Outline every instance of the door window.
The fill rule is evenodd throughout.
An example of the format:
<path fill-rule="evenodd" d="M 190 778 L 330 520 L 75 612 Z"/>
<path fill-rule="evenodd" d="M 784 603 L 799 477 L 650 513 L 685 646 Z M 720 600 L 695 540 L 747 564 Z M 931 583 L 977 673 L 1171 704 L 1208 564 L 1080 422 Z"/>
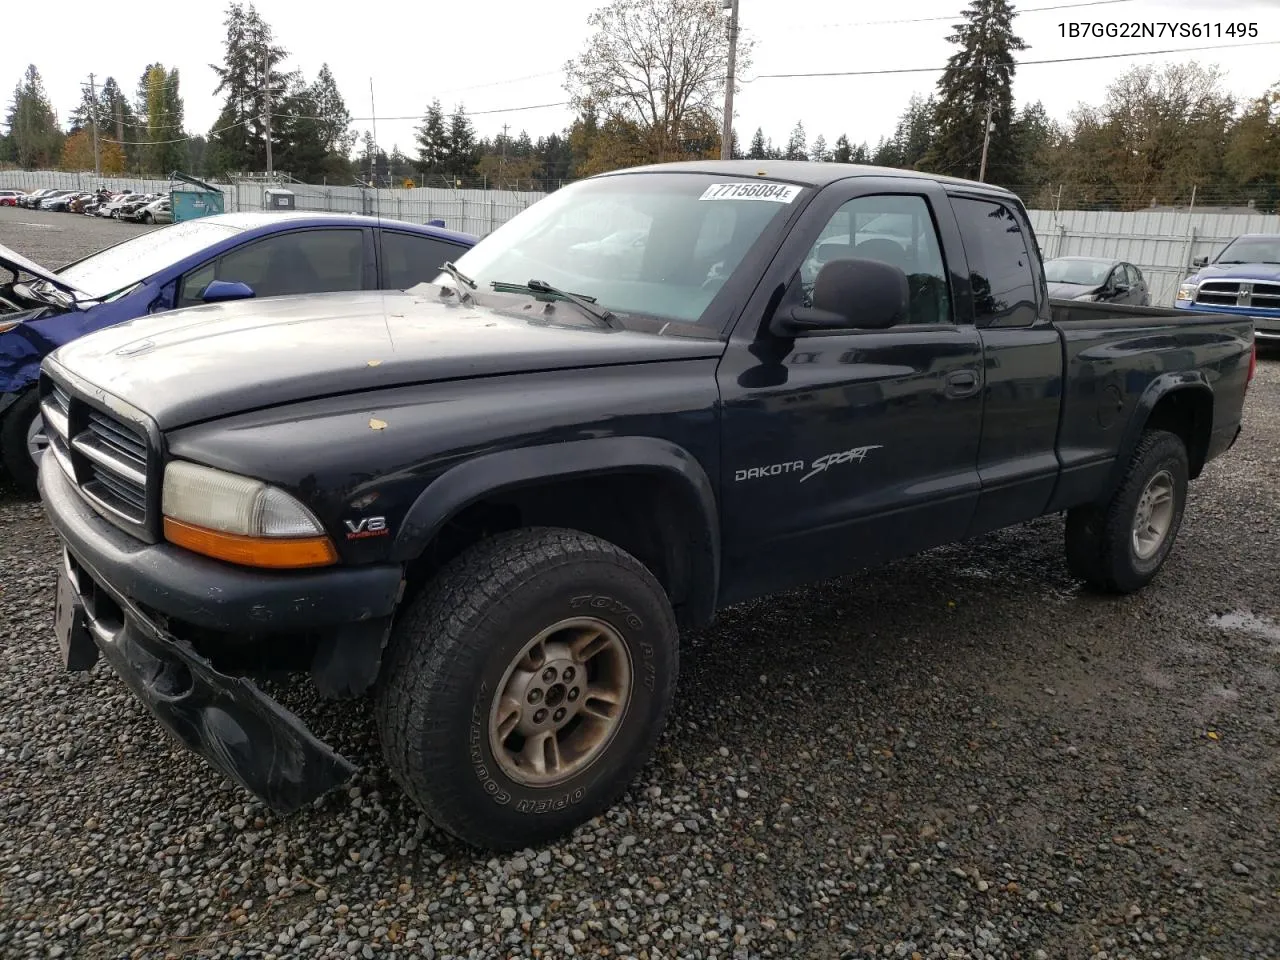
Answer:
<path fill-rule="evenodd" d="M 1025 326 L 1033 324 L 1038 314 L 1037 283 L 1032 269 L 1027 238 L 1020 221 L 1011 208 L 1000 202 L 967 198 L 953 198 L 953 205 L 959 224 L 968 261 L 975 308 L 975 319 L 979 324 L 990 323 L 1002 326 Z"/>
<path fill-rule="evenodd" d="M 430 283 L 440 274 L 442 263 L 454 261 L 464 253 L 466 248 L 442 239 L 384 230 L 382 234 L 382 285 L 384 289 L 406 290 L 422 282 Z"/>
<path fill-rule="evenodd" d="M 805 304 L 810 306 L 813 287 L 822 265 L 834 259 L 870 259 L 897 266 L 906 273 L 910 292 L 909 324 L 953 323 L 950 293 L 939 239 L 929 206 L 924 197 L 912 195 L 876 195 L 856 198 L 842 205 L 823 229 L 800 268 Z"/>
<path fill-rule="evenodd" d="M 200 266 L 184 276 L 179 307 L 199 303 L 205 289 L 212 280 L 246 283 L 258 298 L 313 293 L 359 290 L 363 288 L 364 239 L 362 229 L 324 229 L 320 230 L 302 230 L 274 235 L 231 251 L 211 263 Z"/>

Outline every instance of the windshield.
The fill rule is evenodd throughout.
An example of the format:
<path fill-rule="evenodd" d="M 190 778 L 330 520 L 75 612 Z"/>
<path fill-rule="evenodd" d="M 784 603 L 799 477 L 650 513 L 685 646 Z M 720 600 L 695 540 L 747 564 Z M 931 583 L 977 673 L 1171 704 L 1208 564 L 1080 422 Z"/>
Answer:
<path fill-rule="evenodd" d="M 1253 238 L 1239 238 L 1235 240 L 1224 249 L 1215 262 L 1220 263 L 1280 263 L 1280 237 L 1257 237 Z"/>
<path fill-rule="evenodd" d="M 238 228 L 202 220 L 195 220 L 144 233 L 111 247 L 56 272 L 60 279 L 94 299 L 99 299 L 132 286 L 164 268 L 240 232 Z"/>
<path fill-rule="evenodd" d="M 715 296 L 765 231 L 782 220 L 803 192 L 802 187 L 770 181 L 698 174 L 639 173 L 604 177 L 572 184 L 552 193 L 494 231 L 456 261 L 457 268 L 476 282 L 478 295 L 489 293 L 493 282 L 525 284 L 532 280 L 594 298 L 598 306 L 624 318 L 629 314 L 692 322 L 701 320 Z M 453 285 L 448 273 L 441 273 L 435 283 Z"/>
<path fill-rule="evenodd" d="M 1114 265 L 1111 261 L 1057 259 L 1048 261 L 1044 265 L 1047 282 L 1073 284 L 1085 286 L 1098 286 L 1105 282 Z"/>

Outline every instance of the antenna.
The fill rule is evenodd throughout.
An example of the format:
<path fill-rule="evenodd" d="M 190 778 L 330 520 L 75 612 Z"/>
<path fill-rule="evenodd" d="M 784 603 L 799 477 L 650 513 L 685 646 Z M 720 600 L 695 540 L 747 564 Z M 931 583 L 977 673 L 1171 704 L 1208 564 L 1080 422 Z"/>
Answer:
<path fill-rule="evenodd" d="M 374 100 L 374 89 L 372 76 L 369 81 L 370 86 L 371 118 L 373 143 L 370 158 L 371 169 L 370 174 L 370 179 L 373 184 L 375 192 L 375 214 L 380 227 L 380 198 L 376 175 L 376 157 L 379 149 L 376 130 L 376 108 Z"/>

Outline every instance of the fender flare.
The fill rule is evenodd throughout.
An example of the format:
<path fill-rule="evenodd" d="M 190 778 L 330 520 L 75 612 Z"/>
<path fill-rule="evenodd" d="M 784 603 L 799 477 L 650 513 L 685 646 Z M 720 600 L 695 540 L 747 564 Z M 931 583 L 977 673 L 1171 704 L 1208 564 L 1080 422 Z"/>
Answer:
<path fill-rule="evenodd" d="M 709 623 L 715 614 L 721 562 L 721 551 L 717 502 L 713 486 L 699 461 L 680 445 L 655 437 L 617 436 L 519 447 L 477 456 L 447 470 L 428 485 L 408 509 L 392 547 L 392 560 L 406 563 L 418 557 L 449 520 L 470 505 L 490 496 L 545 482 L 624 473 L 650 473 L 675 481 L 684 496 L 683 508 L 695 519 L 695 529 L 686 530 L 690 551 L 689 618 L 695 623 Z"/>
<path fill-rule="evenodd" d="M 1214 398 L 1213 390 L 1203 372 L 1194 370 L 1162 374 L 1151 381 L 1140 396 L 1124 432 L 1113 468 L 1108 489 L 1114 489 L 1120 483 L 1152 413 L 1161 400 L 1172 394 L 1193 391 L 1207 397 L 1212 405 Z"/>

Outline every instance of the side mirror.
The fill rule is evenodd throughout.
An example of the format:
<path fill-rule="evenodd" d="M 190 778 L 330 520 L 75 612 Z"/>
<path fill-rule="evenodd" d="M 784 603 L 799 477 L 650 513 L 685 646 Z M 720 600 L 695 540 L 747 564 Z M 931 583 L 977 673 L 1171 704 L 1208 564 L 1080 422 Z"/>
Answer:
<path fill-rule="evenodd" d="M 1128 283 L 1116 283 L 1112 288 L 1113 291 L 1118 294 L 1124 294 L 1129 292 L 1131 288 Z"/>
<path fill-rule="evenodd" d="M 1192 266 L 1196 268 L 1201 268 L 1207 266 L 1209 262 L 1209 257 L 1197 257 L 1192 260 Z"/>
<path fill-rule="evenodd" d="M 775 316 L 772 324 L 773 332 L 779 336 L 792 337 L 816 330 L 843 329 L 885 329 L 906 321 L 909 313 L 910 296 L 908 278 L 902 269 L 880 261 L 864 259 L 835 259 L 822 265 L 815 282 L 811 307 L 782 308 Z"/>
<path fill-rule="evenodd" d="M 251 287 L 244 283 L 236 281 L 224 281 L 214 280 L 208 284 L 201 297 L 202 301 L 206 303 L 222 302 L 253 298 L 256 294 Z"/>

